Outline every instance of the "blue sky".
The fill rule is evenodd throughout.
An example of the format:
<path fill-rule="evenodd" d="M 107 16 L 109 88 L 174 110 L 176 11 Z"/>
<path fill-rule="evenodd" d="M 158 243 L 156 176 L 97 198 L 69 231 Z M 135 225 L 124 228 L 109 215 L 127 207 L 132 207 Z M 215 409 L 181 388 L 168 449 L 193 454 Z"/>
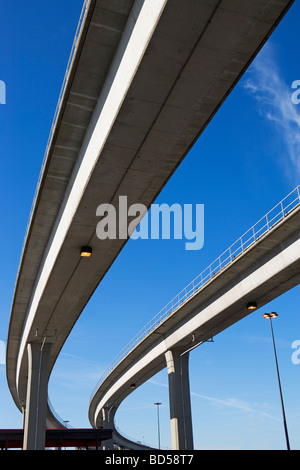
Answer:
<path fill-rule="evenodd" d="M 241 235 L 300 183 L 300 106 L 291 102 L 293 80 L 300 80 L 300 66 L 298 58 L 300 4 L 296 2 L 274 34 L 158 198 L 158 203 L 205 204 L 205 238 L 203 250 L 186 252 L 183 240 L 130 240 L 103 281 L 75 326 L 56 364 L 49 385 L 50 399 L 56 411 L 74 427 L 89 427 L 87 413 L 90 396 L 103 371 L 126 344 L 164 305 Z M 29 214 L 56 105 L 82 5 L 82 0 L 45 1 L 13 2 L 2 0 L 0 22 L 0 79 L 6 83 L 6 105 L 0 105 L 0 183 L 2 215 L 1 245 L 10 247 L 2 251 L 1 284 L 0 341 L 6 341 L 13 291 Z M 285 444 L 276 374 L 269 325 L 259 310 L 192 352 L 190 356 L 190 377 L 195 449 L 285 449 Z M 300 367 L 292 362 L 292 343 L 300 338 L 300 290 L 299 286 L 265 306 L 264 311 L 278 311 L 279 317 L 273 322 L 291 447 L 300 450 L 300 405 L 299 401 Z M 117 426 L 128 436 L 153 445 L 157 445 L 157 417 L 154 402 L 160 401 L 161 443 L 163 447 L 170 447 L 167 374 L 164 370 L 132 394 L 121 406 L 116 416 Z M 0 364 L 0 428 L 21 428 L 23 418 L 12 401 L 6 382 L 5 364 Z"/>

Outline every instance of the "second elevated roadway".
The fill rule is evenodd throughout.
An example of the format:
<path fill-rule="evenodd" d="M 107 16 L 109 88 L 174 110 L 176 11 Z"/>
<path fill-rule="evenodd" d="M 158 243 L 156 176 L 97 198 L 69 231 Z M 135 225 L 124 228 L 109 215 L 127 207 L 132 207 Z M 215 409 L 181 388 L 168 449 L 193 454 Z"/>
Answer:
<path fill-rule="evenodd" d="M 96 234 L 96 208 L 103 203 L 116 204 L 120 195 L 127 195 L 129 204 L 142 203 L 149 208 L 167 182 L 294 2 L 290 0 L 146 0 L 86 0 L 50 135 L 18 270 L 8 333 L 6 366 L 9 389 L 18 408 L 24 412 L 30 405 L 28 387 L 30 372 L 28 349 L 32 344 L 49 342 L 48 378 L 64 343 L 90 298 L 125 244 L 126 240 L 99 240 Z M 93 257 L 87 261 L 80 258 L 80 249 L 84 244 L 93 247 Z M 59 425 L 52 415 L 48 409 L 48 424 Z"/>
<path fill-rule="evenodd" d="M 112 364 L 103 377 L 90 402 L 89 418 L 93 427 L 105 427 L 109 410 L 113 417 L 120 403 L 136 388 L 167 366 L 169 351 L 173 351 L 182 356 L 188 352 L 243 318 L 250 313 L 248 306 L 253 303 L 259 308 L 300 283 L 300 187 L 298 187 L 252 227 L 176 297 L 139 333 Z M 122 438 L 119 433 L 115 433 L 115 443 L 122 443 Z M 179 438 L 175 434 L 173 448 L 178 449 Z M 127 442 L 127 446 L 137 448 L 136 444 Z M 109 419 L 110 426 L 114 426 L 113 419 Z"/>

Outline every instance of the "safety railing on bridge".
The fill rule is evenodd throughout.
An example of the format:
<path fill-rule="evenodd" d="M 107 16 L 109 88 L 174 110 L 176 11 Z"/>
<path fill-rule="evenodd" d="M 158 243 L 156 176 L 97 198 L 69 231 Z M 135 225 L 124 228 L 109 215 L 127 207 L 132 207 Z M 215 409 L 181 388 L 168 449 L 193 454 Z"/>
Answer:
<path fill-rule="evenodd" d="M 63 428 L 66 428 L 71 429 L 72 427 L 73 426 L 69 425 L 69 421 L 65 420 L 57 413 L 52 405 L 51 401 L 50 400 L 48 396 L 48 407 L 54 418 L 58 423 L 60 423 Z"/>
<path fill-rule="evenodd" d="M 77 50 L 78 43 L 88 8 L 90 0 L 84 0 L 84 2 L 76 31 L 69 58 L 64 78 L 56 108 L 46 147 L 38 180 L 32 204 L 31 208 L 24 241 L 24 246 L 25 245 L 31 223 L 36 202 L 45 167 L 46 162 L 50 148 L 61 108 L 62 102 L 70 74 L 72 62 L 74 57 Z"/>
<path fill-rule="evenodd" d="M 64 95 L 70 74 L 72 62 L 76 52 L 78 44 L 79 39 L 86 15 L 90 1 L 91 0 L 84 0 L 84 2 L 72 46 L 64 78 L 56 108 L 46 147 L 38 180 L 32 204 L 30 212 L 29 219 L 27 226 L 24 241 L 23 250 L 24 252 L 25 245 L 27 238 L 36 202 L 39 190 L 42 179 L 47 158 L 58 119 Z M 61 423 L 65 427 L 70 428 L 67 421 L 64 421 L 55 411 L 49 399 L 48 400 L 48 405 L 51 412 L 57 421 Z"/>
<path fill-rule="evenodd" d="M 150 320 L 124 348 L 105 371 L 93 392 L 93 396 L 100 385 L 119 363 L 147 336 L 167 318 L 171 316 L 176 310 L 186 302 L 209 282 L 215 276 L 226 268 L 242 254 L 256 243 L 278 223 L 299 206 L 300 202 L 300 186 L 297 186 L 294 190 L 281 201 L 245 233 L 223 253 L 180 292 L 155 316 Z"/>

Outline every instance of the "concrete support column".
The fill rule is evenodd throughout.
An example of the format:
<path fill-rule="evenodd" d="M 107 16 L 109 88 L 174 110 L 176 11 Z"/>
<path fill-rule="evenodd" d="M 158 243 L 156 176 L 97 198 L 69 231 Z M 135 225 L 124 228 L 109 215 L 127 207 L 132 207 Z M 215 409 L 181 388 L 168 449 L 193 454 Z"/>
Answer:
<path fill-rule="evenodd" d="M 171 427 L 171 434 L 172 450 L 193 450 L 193 439 L 192 422 L 190 396 L 189 377 L 188 369 L 189 353 L 181 354 L 181 352 L 174 350 L 170 350 L 165 353 L 168 372 L 169 390 L 170 415 Z"/>
<path fill-rule="evenodd" d="M 24 437 L 23 450 L 45 450 L 46 420 L 47 412 L 48 390 L 49 362 L 51 349 L 51 344 L 43 342 L 44 343 L 31 343 L 27 345 L 28 357 L 28 371 L 27 394 L 24 427 Z"/>
<path fill-rule="evenodd" d="M 114 418 L 116 410 L 114 407 L 106 407 L 102 409 L 103 425 L 103 429 L 113 429 Z M 113 439 L 108 439 L 110 440 L 104 440 L 103 442 L 102 449 L 105 450 L 112 450 L 113 448 Z"/>

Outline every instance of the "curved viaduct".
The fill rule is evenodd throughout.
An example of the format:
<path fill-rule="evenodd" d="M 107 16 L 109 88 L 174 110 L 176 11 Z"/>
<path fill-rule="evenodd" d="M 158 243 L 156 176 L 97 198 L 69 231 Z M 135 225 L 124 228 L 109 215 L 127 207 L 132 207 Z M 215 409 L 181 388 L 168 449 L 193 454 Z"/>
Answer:
<path fill-rule="evenodd" d="M 282 202 L 247 232 L 191 283 L 160 312 L 135 338 L 105 373 L 104 378 L 91 399 L 89 413 L 90 422 L 94 428 L 114 428 L 114 416 L 120 403 L 138 387 L 165 367 L 168 368 L 172 449 L 177 450 L 193 450 L 193 437 L 189 385 L 188 364 L 189 352 L 193 349 L 251 313 L 248 306 L 254 302 L 259 308 L 300 283 L 300 187 L 298 187 Z M 122 444 L 120 433 L 116 433 L 114 440 L 118 445 Z M 134 449 L 138 447 L 136 443 L 127 443 L 127 447 Z"/>
<path fill-rule="evenodd" d="M 60 351 L 86 304 L 125 244 L 127 239 L 99 240 L 96 234 L 96 208 L 103 203 L 117 204 L 119 195 L 128 196 L 128 204 L 142 203 L 148 208 L 155 199 L 293 3 L 288 0 L 185 0 L 85 0 L 71 55 L 53 123 L 24 243 L 14 292 L 7 343 L 7 380 L 14 401 L 25 417 L 24 449 L 43 449 L 45 418 L 48 426 L 61 426 L 47 405 L 47 384 Z M 89 260 L 80 257 L 80 248 L 85 245 L 92 246 L 93 254 Z"/>

